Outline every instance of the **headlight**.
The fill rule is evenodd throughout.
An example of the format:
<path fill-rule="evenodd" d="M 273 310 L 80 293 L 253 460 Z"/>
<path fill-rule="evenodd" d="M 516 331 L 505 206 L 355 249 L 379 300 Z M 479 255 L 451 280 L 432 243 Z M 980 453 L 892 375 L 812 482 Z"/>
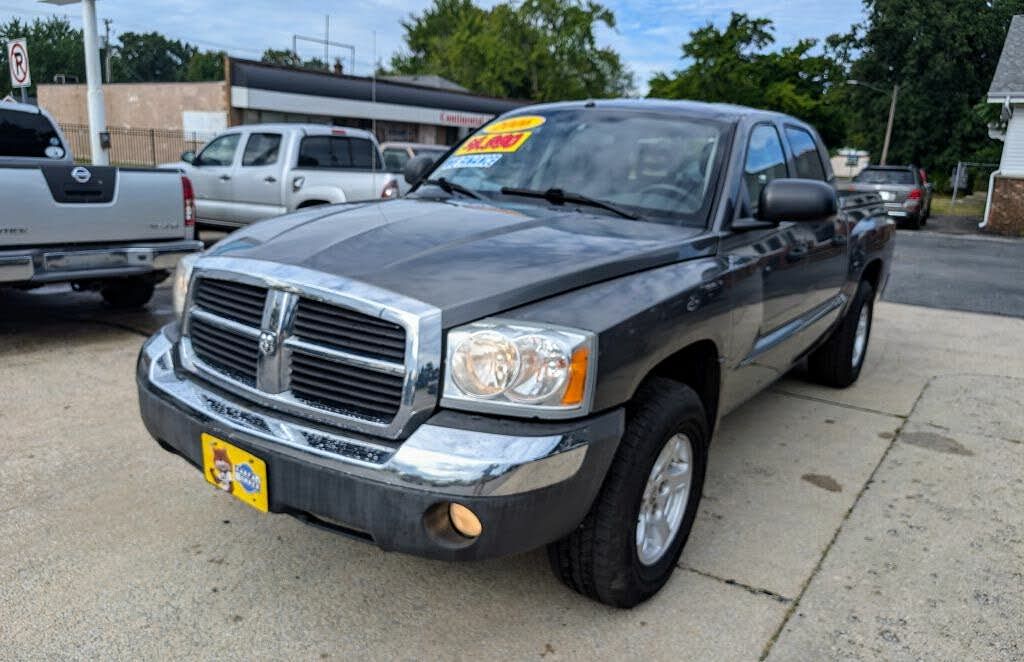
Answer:
<path fill-rule="evenodd" d="M 591 364 L 595 357 L 596 337 L 589 332 L 559 327 L 524 324 L 512 321 L 486 320 L 449 331 L 443 405 L 488 412 L 530 413 L 552 417 L 579 415 L 587 410 L 592 389 L 593 368 Z"/>
<path fill-rule="evenodd" d="M 200 256 L 199 252 L 185 256 L 180 259 L 177 265 L 173 280 L 172 304 L 175 315 L 179 320 L 182 316 L 187 298 L 189 284 L 194 265 Z"/>

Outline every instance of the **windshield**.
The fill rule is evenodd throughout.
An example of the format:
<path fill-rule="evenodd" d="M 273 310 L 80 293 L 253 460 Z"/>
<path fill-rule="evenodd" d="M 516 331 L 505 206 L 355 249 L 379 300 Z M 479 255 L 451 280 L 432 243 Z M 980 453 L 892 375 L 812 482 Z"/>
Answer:
<path fill-rule="evenodd" d="M 884 184 L 911 185 L 915 184 L 914 175 L 911 171 L 905 170 L 876 170 L 868 169 L 863 171 L 854 177 L 854 181 L 859 183 L 874 184 Z"/>
<path fill-rule="evenodd" d="M 611 109 L 579 108 L 512 116 L 490 123 L 465 141 L 428 176 L 462 186 L 499 205 L 549 205 L 558 203 L 542 199 L 529 199 L 502 192 L 502 188 L 544 191 L 559 189 L 567 195 L 583 196 L 616 206 L 647 221 L 705 226 L 714 196 L 714 186 L 731 126 L 724 123 L 684 116 Z M 436 194 L 437 188 L 420 187 L 418 194 Z M 587 205 L 586 213 L 609 213 Z"/>

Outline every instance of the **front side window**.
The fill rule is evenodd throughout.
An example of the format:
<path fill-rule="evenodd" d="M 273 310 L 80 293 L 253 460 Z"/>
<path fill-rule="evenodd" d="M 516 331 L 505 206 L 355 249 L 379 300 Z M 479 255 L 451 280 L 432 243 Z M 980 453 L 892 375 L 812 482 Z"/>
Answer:
<path fill-rule="evenodd" d="M 249 136 L 243 155 L 242 166 L 264 166 L 276 163 L 278 157 L 281 140 L 281 134 L 263 133 L 254 133 Z"/>
<path fill-rule="evenodd" d="M 198 157 L 200 164 L 204 166 L 229 166 L 233 163 L 235 154 L 240 140 L 240 134 L 235 133 L 221 136 L 215 139 L 204 148 Z"/>
<path fill-rule="evenodd" d="M 785 157 L 778 132 L 774 126 L 767 124 L 762 124 L 755 127 L 751 133 L 746 159 L 745 170 L 745 181 L 749 196 L 749 207 L 752 215 L 756 215 L 758 210 L 760 193 L 771 180 L 788 177 Z"/>
<path fill-rule="evenodd" d="M 826 178 L 824 169 L 816 143 L 810 133 L 800 127 L 786 126 L 785 131 L 788 142 L 795 158 L 797 177 L 824 181 Z"/>
<path fill-rule="evenodd" d="M 523 208 L 558 205 L 557 201 L 524 197 L 509 190 L 558 191 L 603 202 L 651 222 L 705 227 L 715 195 L 715 184 L 732 127 L 730 123 L 677 113 L 666 113 L 606 108 L 574 108 L 503 117 L 485 126 L 462 143 L 430 173 L 431 180 L 443 179 L 469 189 L 496 205 Z M 417 195 L 437 194 L 428 187 L 419 187 Z M 586 212 L 605 213 L 595 206 L 585 206 Z"/>
<path fill-rule="evenodd" d="M 20 157 L 62 159 L 66 156 L 66 151 L 55 128 L 44 116 L 38 113 L 7 110 L 0 110 L 0 156 L 9 157 Z"/>
<path fill-rule="evenodd" d="M 376 147 L 371 140 L 361 138 L 332 136 L 308 136 L 302 140 L 299 151 L 298 166 L 304 168 L 353 169 L 370 170 L 376 168 Z"/>

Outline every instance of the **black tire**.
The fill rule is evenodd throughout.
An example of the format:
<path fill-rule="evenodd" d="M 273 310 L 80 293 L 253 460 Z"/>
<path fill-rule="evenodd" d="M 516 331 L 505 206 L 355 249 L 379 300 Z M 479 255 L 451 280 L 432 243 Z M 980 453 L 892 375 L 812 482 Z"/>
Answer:
<path fill-rule="evenodd" d="M 810 377 L 818 383 L 837 388 L 844 388 L 854 383 L 858 378 L 867 353 L 873 320 L 874 289 L 868 281 L 861 281 L 853 300 L 845 315 L 826 342 L 808 356 L 808 365 Z M 854 352 L 857 330 L 861 312 L 867 306 L 867 337 L 858 361 L 854 362 Z"/>
<path fill-rule="evenodd" d="M 919 214 L 907 218 L 907 225 L 909 229 L 917 231 L 921 228 L 922 224 L 922 220 Z"/>
<path fill-rule="evenodd" d="M 145 277 L 134 277 L 108 281 L 101 289 L 101 294 L 105 302 L 110 306 L 117 309 L 125 309 L 140 308 L 146 305 L 151 299 L 156 285 L 153 280 Z"/>
<path fill-rule="evenodd" d="M 548 554 L 554 573 L 569 587 L 586 596 L 615 607 L 630 608 L 650 598 L 666 583 L 673 571 L 692 527 L 702 492 L 707 460 L 709 429 L 706 415 L 700 399 L 691 388 L 669 379 L 652 378 L 641 387 L 627 411 L 626 429 L 603 485 L 590 511 L 577 529 L 566 537 L 548 546 Z M 685 433 L 691 441 L 691 478 L 689 495 L 680 526 L 670 545 L 653 565 L 641 564 L 636 547 L 636 527 L 645 488 L 653 466 L 665 444 L 677 433 Z"/>

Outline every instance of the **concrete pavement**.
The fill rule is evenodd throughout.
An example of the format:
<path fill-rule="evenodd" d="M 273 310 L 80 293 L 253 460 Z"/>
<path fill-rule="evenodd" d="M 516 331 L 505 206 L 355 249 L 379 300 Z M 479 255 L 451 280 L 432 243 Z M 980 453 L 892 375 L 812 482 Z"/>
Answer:
<path fill-rule="evenodd" d="M 25 297 L 74 295 L 0 293 L 22 313 L 0 321 L 0 507 L 0 658 L 194 657 L 426 659 L 510 658 L 793 659 L 1021 659 L 1023 638 L 1024 436 L 1020 414 L 1024 398 L 1024 320 L 880 303 L 865 371 L 856 387 L 836 392 L 791 377 L 727 417 L 713 446 L 703 506 L 676 575 L 659 597 L 627 613 L 583 600 L 553 580 L 542 552 L 478 564 L 444 564 L 393 554 L 308 527 L 284 516 L 265 516 L 209 488 L 195 470 L 156 447 L 139 422 L 132 379 L 135 354 L 146 330 L 163 320 L 159 297 L 156 312 L 114 317 L 91 300 L 61 299 L 56 320 Z"/>

